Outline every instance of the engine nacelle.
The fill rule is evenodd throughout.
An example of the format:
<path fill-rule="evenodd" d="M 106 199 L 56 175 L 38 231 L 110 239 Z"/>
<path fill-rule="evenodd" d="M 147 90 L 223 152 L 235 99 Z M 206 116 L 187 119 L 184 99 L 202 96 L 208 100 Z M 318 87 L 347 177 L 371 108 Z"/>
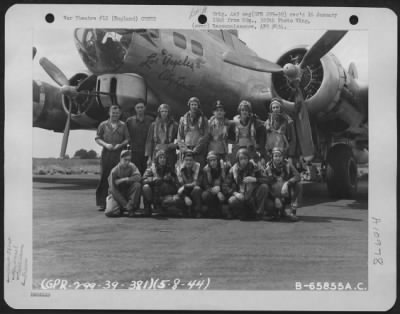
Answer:
<path fill-rule="evenodd" d="M 33 81 L 33 127 L 40 127 L 40 128 L 52 130 L 60 132 L 63 130 L 65 123 L 66 115 L 63 109 L 62 104 L 62 97 L 58 87 L 52 85 L 45 82 L 37 81 Z"/>
<path fill-rule="evenodd" d="M 116 103 L 125 111 L 130 111 L 134 109 L 135 104 L 141 101 L 147 102 L 147 89 L 145 81 L 142 76 L 132 73 L 125 73 L 123 74 L 105 74 L 98 76 L 96 90 L 97 92 L 101 93 L 97 98 L 98 102 L 102 107 L 107 108 Z"/>
<path fill-rule="evenodd" d="M 359 126 L 365 119 L 365 113 L 361 109 L 364 105 L 359 103 L 356 91 L 357 83 L 351 75 L 348 75 L 336 57 L 332 53 L 328 53 L 318 61 L 304 68 L 300 83 L 300 87 L 303 92 L 305 100 L 305 104 L 310 114 L 316 117 L 319 124 L 323 125 L 325 130 L 332 133 L 341 133 L 355 126 Z M 283 102 L 283 107 L 289 112 L 294 112 L 294 107 L 295 89 L 282 73 L 272 73 L 272 87 L 275 94 L 282 98 Z M 282 55 L 277 62 L 281 67 L 288 63 L 299 64 L 308 50 L 302 46 L 291 50 Z"/>

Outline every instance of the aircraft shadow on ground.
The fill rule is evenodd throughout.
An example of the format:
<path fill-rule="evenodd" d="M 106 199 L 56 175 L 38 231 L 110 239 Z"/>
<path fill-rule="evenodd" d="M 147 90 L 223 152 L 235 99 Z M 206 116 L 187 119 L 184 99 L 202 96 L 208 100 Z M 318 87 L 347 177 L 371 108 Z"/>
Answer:
<path fill-rule="evenodd" d="M 311 206 L 315 206 L 322 203 L 341 201 L 339 200 L 345 200 L 345 199 L 340 199 L 330 196 L 325 184 L 317 183 L 311 183 L 309 184 L 303 185 L 303 195 L 301 203 L 301 207 Z M 334 207 L 341 208 L 344 210 L 350 209 L 361 210 L 368 210 L 368 184 L 364 184 L 360 185 L 356 195 L 354 199 L 346 199 L 351 202 L 345 205 L 341 204 L 329 204 L 330 207 Z"/>

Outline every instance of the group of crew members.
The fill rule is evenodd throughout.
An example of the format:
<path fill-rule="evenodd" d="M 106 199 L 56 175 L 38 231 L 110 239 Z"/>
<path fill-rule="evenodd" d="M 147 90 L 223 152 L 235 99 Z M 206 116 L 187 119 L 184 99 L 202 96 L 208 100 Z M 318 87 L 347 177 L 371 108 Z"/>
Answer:
<path fill-rule="evenodd" d="M 169 105 L 161 103 L 155 120 L 145 114 L 145 102 L 138 102 L 135 106 L 136 115 L 128 118 L 125 123 L 120 120 L 121 111 L 118 105 L 112 105 L 109 110 L 109 118 L 98 126 L 96 142 L 103 147 L 101 155 L 101 177 L 96 192 L 96 202 L 99 210 L 104 211 L 107 217 L 118 217 L 126 214 L 131 217 L 158 215 L 169 215 L 171 210 L 180 216 L 197 218 L 206 217 L 221 217 L 227 219 L 237 219 L 277 220 L 298 221 L 296 212 L 301 194 L 300 176 L 291 159 L 296 157 L 296 134 L 291 117 L 282 111 L 282 105 L 279 99 L 273 99 L 268 107 L 270 112 L 266 121 L 262 121 L 253 113 L 251 103 L 245 99 L 238 104 L 238 115 L 231 120 L 226 118 L 224 104 L 219 100 L 214 103 L 213 115 L 209 120 L 202 112 L 199 98 L 193 97 L 188 100 L 188 112 L 180 118 L 179 124 L 173 120 Z M 144 209 L 139 207 L 143 196 Z M 228 148 L 228 143 L 232 144 L 232 153 Z"/>

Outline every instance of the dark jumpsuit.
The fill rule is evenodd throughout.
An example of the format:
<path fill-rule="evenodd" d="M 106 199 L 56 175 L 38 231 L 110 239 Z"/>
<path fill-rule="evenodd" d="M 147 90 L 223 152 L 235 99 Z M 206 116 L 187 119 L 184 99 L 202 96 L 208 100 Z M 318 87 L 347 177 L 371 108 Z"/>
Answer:
<path fill-rule="evenodd" d="M 99 183 L 96 190 L 96 204 L 97 206 L 105 208 L 106 204 L 106 198 L 108 194 L 109 185 L 108 182 L 108 178 L 111 171 L 120 161 L 120 155 L 122 148 L 114 151 L 110 151 L 103 147 L 101 155 L 100 167 L 101 175 Z M 112 145 L 121 144 L 124 140 L 129 139 L 129 134 L 126 126 L 124 122 L 120 121 L 117 122 L 117 126 L 114 130 L 110 120 L 103 121 L 98 127 L 96 138 L 94 139 L 101 139 L 105 142 Z"/>

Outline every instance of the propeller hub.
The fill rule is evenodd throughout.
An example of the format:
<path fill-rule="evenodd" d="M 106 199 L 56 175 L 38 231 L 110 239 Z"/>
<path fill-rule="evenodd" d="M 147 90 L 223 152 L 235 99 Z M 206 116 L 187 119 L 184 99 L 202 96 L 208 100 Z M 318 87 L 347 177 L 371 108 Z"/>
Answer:
<path fill-rule="evenodd" d="M 284 65 L 283 70 L 284 75 L 291 81 L 295 80 L 300 78 L 301 71 L 299 67 L 291 63 L 288 63 Z"/>
<path fill-rule="evenodd" d="M 73 97 L 77 96 L 78 92 L 77 93 L 77 88 L 74 86 L 67 85 L 63 85 L 60 89 L 62 94 L 68 97 Z"/>

